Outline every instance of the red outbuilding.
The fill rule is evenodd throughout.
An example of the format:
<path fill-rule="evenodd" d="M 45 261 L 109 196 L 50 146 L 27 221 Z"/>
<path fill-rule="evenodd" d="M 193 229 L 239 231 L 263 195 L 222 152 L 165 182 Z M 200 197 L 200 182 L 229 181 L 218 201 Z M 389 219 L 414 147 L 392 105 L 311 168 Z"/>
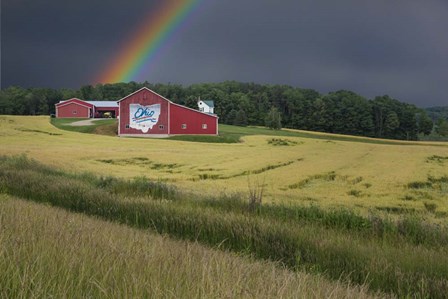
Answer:
<path fill-rule="evenodd" d="M 94 110 L 94 106 L 91 104 L 76 98 L 71 99 L 66 101 L 62 101 L 56 104 L 56 118 L 88 118 L 93 117 Z"/>
<path fill-rule="evenodd" d="M 118 116 L 118 105 L 116 101 L 85 101 L 75 98 L 73 98 L 65 101 L 61 101 L 55 105 L 56 109 L 56 118 L 95 118 L 110 117 L 114 118 Z"/>
<path fill-rule="evenodd" d="M 213 114 L 204 113 L 175 103 L 145 87 L 118 101 L 119 109 L 119 119 L 118 136 L 125 136 L 154 137 L 164 137 L 172 135 L 218 135 L 218 117 Z"/>

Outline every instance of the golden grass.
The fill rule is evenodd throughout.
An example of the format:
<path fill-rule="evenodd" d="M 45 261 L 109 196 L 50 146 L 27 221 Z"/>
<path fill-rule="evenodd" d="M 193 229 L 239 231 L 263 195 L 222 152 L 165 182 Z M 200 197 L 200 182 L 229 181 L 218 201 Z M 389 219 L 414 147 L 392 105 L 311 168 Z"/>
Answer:
<path fill-rule="evenodd" d="M 128 178 L 139 176 L 169 181 L 186 191 L 212 195 L 236 192 L 248 193 L 248 180 L 265 181 L 265 202 L 286 203 L 314 203 L 326 207 L 342 206 L 355 208 L 365 212 L 370 209 L 395 207 L 404 210 L 425 211 L 425 203 L 436 204 L 436 209 L 432 213 L 446 219 L 448 211 L 448 188 L 415 190 L 406 186 L 413 181 L 426 181 L 429 176 L 437 177 L 448 176 L 448 162 L 439 163 L 427 160 L 432 156 L 448 157 L 448 144 L 423 142 L 418 145 L 390 145 L 291 137 L 281 137 L 298 143 L 288 146 L 273 146 L 267 142 L 273 136 L 246 136 L 241 144 L 213 144 L 154 139 L 122 138 L 62 131 L 52 126 L 47 117 L 11 116 L 0 116 L 1 154 L 11 155 L 24 153 L 41 162 L 68 170 L 89 171 L 104 175 L 111 175 Z M 328 173 L 333 173 L 333 179 L 325 178 Z M 248 176 L 243 174 L 249 172 L 259 172 Z"/>
<path fill-rule="evenodd" d="M 0 297 L 7 298 L 184 298 L 369 298 L 373 296 L 367 292 L 365 287 L 356 287 L 337 282 L 330 282 L 321 276 L 289 271 L 272 262 L 258 262 L 229 253 L 204 247 L 194 243 L 172 240 L 166 237 L 154 235 L 147 232 L 46 206 L 23 201 L 0 194 Z"/>

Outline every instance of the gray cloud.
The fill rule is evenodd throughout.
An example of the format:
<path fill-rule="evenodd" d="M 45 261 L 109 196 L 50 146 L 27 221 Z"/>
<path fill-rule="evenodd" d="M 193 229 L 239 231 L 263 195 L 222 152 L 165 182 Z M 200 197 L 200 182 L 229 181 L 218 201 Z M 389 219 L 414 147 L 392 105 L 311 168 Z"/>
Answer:
<path fill-rule="evenodd" d="M 343 0 L 339 1 L 245 0 L 204 0 L 199 10 L 170 42 L 157 60 L 138 77 L 136 81 L 171 82 L 186 84 L 230 80 L 286 84 L 307 88 L 314 88 L 323 93 L 339 89 L 349 89 L 370 98 L 379 95 L 388 94 L 400 100 L 423 106 L 448 105 L 446 71 L 448 67 L 448 40 L 445 32 L 448 27 L 448 2 L 433 0 L 423 2 L 415 0 L 379 1 Z M 130 3 L 114 0 L 105 2 L 98 0 L 59 1 L 3 0 L 2 7 L 2 87 L 17 84 L 25 86 L 76 87 L 93 82 L 94 76 L 102 70 L 135 28 L 160 1 L 137 0 Z"/>

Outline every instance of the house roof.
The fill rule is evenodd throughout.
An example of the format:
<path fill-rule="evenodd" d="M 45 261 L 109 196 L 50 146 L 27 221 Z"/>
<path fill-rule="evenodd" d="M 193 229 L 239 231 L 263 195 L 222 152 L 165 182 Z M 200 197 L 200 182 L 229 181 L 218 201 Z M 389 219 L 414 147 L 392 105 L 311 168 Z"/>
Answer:
<path fill-rule="evenodd" d="M 204 103 L 211 108 L 214 108 L 214 101 L 210 100 L 203 100 Z"/>

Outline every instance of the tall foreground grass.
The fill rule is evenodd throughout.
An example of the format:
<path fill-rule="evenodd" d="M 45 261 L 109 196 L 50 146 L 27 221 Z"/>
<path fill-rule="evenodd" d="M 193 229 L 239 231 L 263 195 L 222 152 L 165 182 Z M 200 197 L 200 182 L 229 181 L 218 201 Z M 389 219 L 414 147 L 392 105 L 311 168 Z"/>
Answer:
<path fill-rule="evenodd" d="M 341 230 L 361 238 L 370 239 L 376 239 L 382 242 L 387 242 L 399 246 L 404 243 L 408 243 L 428 247 L 443 247 L 448 246 L 448 228 L 446 225 L 436 224 L 425 221 L 417 214 L 406 215 L 396 219 L 389 219 L 373 213 L 366 217 L 345 208 L 325 210 L 315 205 L 304 206 L 298 205 L 282 205 L 278 204 L 274 205 L 259 205 L 253 215 L 262 218 L 267 218 L 288 223 L 291 225 L 317 225 L 328 228 Z M 233 196 L 223 196 L 217 199 L 211 198 L 206 198 L 193 202 L 196 206 L 212 208 L 222 212 L 245 213 L 248 209 L 248 204 L 242 200 L 240 196 L 237 195 Z"/>
<path fill-rule="evenodd" d="M 274 263 L 251 261 L 246 258 L 215 250 L 205 248 L 196 243 L 171 240 L 167 237 L 153 235 L 146 232 L 45 206 L 14 199 L 6 199 L 0 194 L 0 298 L 7 298 L 233 298 L 237 297 L 270 298 L 290 297 L 303 298 L 370 298 L 366 288 L 350 286 L 346 284 L 330 282 L 321 276 L 289 271 Z"/>
<path fill-rule="evenodd" d="M 349 230 L 313 222 L 279 221 L 272 217 L 262 217 L 246 213 L 236 213 L 230 208 L 226 211 L 205 205 L 187 205 L 175 196 L 179 200 L 150 200 L 146 197 L 126 195 L 122 192 L 112 192 L 98 187 L 94 178 L 88 181 L 81 176 L 72 176 L 53 170 L 22 157 L 22 158 L 1 158 L 0 188 L 3 192 L 65 208 L 69 210 L 98 216 L 137 227 L 150 229 L 184 239 L 197 241 L 221 248 L 250 254 L 258 258 L 278 261 L 293 269 L 322 273 L 335 279 L 344 278 L 360 284 L 367 283 L 371 289 L 394 293 L 400 296 L 408 296 L 442 298 L 448 293 L 448 250 L 446 246 L 421 245 L 417 246 L 410 242 L 399 243 L 374 237 L 366 238 Z"/>

